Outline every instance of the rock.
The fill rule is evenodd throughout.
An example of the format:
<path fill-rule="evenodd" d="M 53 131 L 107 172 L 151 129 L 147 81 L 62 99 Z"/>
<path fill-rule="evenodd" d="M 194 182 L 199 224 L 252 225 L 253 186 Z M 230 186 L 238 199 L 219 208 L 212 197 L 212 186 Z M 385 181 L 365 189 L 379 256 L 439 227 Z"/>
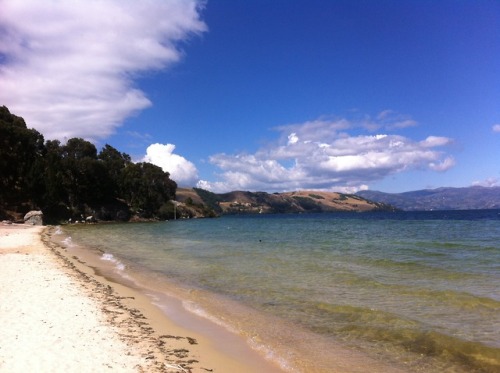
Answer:
<path fill-rule="evenodd" d="M 41 211 L 29 211 L 24 217 L 24 222 L 25 224 L 36 225 L 43 225 L 43 212 Z"/>

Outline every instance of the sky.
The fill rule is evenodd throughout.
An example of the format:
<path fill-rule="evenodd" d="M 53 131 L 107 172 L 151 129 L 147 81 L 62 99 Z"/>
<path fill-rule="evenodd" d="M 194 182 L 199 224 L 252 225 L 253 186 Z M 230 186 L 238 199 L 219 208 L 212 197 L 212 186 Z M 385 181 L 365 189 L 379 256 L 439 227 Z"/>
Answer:
<path fill-rule="evenodd" d="M 130 155 L 135 162 L 149 161 L 165 169 L 180 186 L 199 187 L 219 193 L 234 190 L 278 192 L 297 190 L 316 190 L 352 192 L 368 189 L 394 193 L 438 187 L 500 186 L 500 2 L 493 0 L 382 0 L 378 1 L 302 0 L 143 0 L 0 0 L 0 103 L 25 120 L 28 126 L 41 132 L 47 140 L 80 137 L 93 142 L 99 150 L 106 143 Z"/>

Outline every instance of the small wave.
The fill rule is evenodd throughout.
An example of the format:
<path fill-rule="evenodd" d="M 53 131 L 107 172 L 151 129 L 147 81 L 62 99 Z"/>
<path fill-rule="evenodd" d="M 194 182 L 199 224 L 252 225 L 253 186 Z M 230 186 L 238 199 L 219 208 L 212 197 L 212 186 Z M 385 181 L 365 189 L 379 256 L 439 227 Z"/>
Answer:
<path fill-rule="evenodd" d="M 276 354 L 273 349 L 265 345 L 258 341 L 254 337 L 247 339 L 247 342 L 253 350 L 258 352 L 265 357 L 266 360 L 276 363 L 280 366 L 281 369 L 287 372 L 297 372 L 297 369 L 291 366 L 288 361 L 284 358 Z"/>
<path fill-rule="evenodd" d="M 233 333 L 237 334 L 237 331 L 232 327 L 218 318 L 210 314 L 202 308 L 193 302 L 184 300 L 181 305 L 188 311 L 198 316 L 205 318 L 218 325 Z"/>
<path fill-rule="evenodd" d="M 65 247 L 71 247 L 75 245 L 73 244 L 71 236 L 69 236 L 62 241 L 63 245 L 67 246 Z"/>
<path fill-rule="evenodd" d="M 126 266 L 121 262 L 114 257 L 113 254 L 109 253 L 105 253 L 101 256 L 101 260 L 108 261 L 114 263 L 116 270 L 120 271 L 121 272 L 125 270 Z"/>
<path fill-rule="evenodd" d="M 114 256 L 112 254 L 108 253 L 104 253 L 101 257 L 101 260 L 110 261 L 115 261 Z"/>
<path fill-rule="evenodd" d="M 63 234 L 63 233 L 60 226 L 57 226 L 54 232 L 54 235 L 59 235 Z"/>

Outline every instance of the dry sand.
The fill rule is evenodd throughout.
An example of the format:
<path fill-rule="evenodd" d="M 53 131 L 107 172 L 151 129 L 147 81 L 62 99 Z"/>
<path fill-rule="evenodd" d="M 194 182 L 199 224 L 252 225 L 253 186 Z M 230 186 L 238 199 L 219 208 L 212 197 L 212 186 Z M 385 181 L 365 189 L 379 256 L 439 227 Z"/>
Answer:
<path fill-rule="evenodd" d="M 0 225 L 0 372 L 100 372 L 104 371 L 127 372 L 246 372 L 268 371 L 264 364 L 253 367 L 218 350 L 216 344 L 202 335 L 194 334 L 174 324 L 144 296 L 130 288 L 110 282 L 94 273 L 92 269 L 76 257 L 71 258 L 63 249 L 43 238 L 45 228 L 20 225 Z"/>

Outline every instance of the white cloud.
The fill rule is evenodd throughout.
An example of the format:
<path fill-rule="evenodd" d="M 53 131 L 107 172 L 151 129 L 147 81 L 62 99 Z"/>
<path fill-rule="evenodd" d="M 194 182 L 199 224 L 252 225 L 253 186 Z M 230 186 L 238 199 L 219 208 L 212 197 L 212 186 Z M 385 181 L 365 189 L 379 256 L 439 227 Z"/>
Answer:
<path fill-rule="evenodd" d="M 295 134 L 297 133 L 291 133 L 288 137 L 288 145 L 294 144 L 298 142 L 299 139 L 297 135 Z"/>
<path fill-rule="evenodd" d="M 424 140 L 419 143 L 424 147 L 430 147 L 428 148 L 443 146 L 447 145 L 451 143 L 451 139 L 445 137 L 429 136 Z"/>
<path fill-rule="evenodd" d="M 188 186 L 190 187 L 194 185 L 198 179 L 198 172 L 194 164 L 183 157 L 174 153 L 175 145 L 171 144 L 162 144 L 156 143 L 149 146 L 146 151 L 146 156 L 141 160 L 145 162 L 149 162 L 162 168 L 165 172 L 169 172 L 172 180 L 176 181 L 179 186 Z"/>
<path fill-rule="evenodd" d="M 441 172 L 446 171 L 454 166 L 456 162 L 455 161 L 452 157 L 448 157 L 443 160 L 437 163 L 433 162 L 429 163 L 429 168 L 435 171 L 437 171 Z"/>
<path fill-rule="evenodd" d="M 496 124 L 494 126 L 493 124 L 492 130 L 495 132 L 499 132 L 500 134 L 500 124 Z"/>
<path fill-rule="evenodd" d="M 382 179 L 392 174 L 414 169 L 445 171 L 455 165 L 454 158 L 437 149 L 450 144 L 452 140 L 445 137 L 430 136 L 419 142 L 406 137 L 387 133 L 374 135 L 350 135 L 346 132 L 349 128 L 360 127 L 344 119 L 332 121 L 320 120 L 280 127 L 281 136 L 277 142 L 252 154 L 238 154 L 234 155 L 218 154 L 211 157 L 209 161 L 221 170 L 220 180 L 214 183 L 202 181 L 199 185 L 217 192 L 233 190 L 254 190 L 277 191 L 304 189 L 343 190 L 356 190 L 365 189 L 368 184 Z"/>
<path fill-rule="evenodd" d="M 475 181 L 471 184 L 474 186 L 495 187 L 500 187 L 500 181 L 498 178 L 492 177 L 484 180 L 476 181 Z"/>
<path fill-rule="evenodd" d="M 178 47 L 179 42 L 196 33 L 203 32 L 206 28 L 199 18 L 199 0 L 133 1 L 111 0 L 106 1 L 92 0 L 70 1 L 2 0 L 0 7 L 0 102 L 50 139 L 59 138 L 82 137 L 95 140 L 107 137 L 131 115 L 152 105 L 145 94 L 134 86 L 134 79 L 142 72 L 162 69 L 179 60 L 183 54 Z"/>
<path fill-rule="evenodd" d="M 275 129 L 280 132 L 291 142 L 295 142 L 299 139 L 306 141 L 323 141 L 327 142 L 332 139 L 343 135 L 348 136 L 344 131 L 355 129 L 360 129 L 375 132 L 381 130 L 390 130 L 403 129 L 407 127 L 416 126 L 418 123 L 407 115 L 400 114 L 392 110 L 385 110 L 377 114 L 374 119 L 368 115 L 364 115 L 357 118 L 335 118 L 331 119 L 325 117 L 303 123 L 293 124 L 276 127 Z"/>

